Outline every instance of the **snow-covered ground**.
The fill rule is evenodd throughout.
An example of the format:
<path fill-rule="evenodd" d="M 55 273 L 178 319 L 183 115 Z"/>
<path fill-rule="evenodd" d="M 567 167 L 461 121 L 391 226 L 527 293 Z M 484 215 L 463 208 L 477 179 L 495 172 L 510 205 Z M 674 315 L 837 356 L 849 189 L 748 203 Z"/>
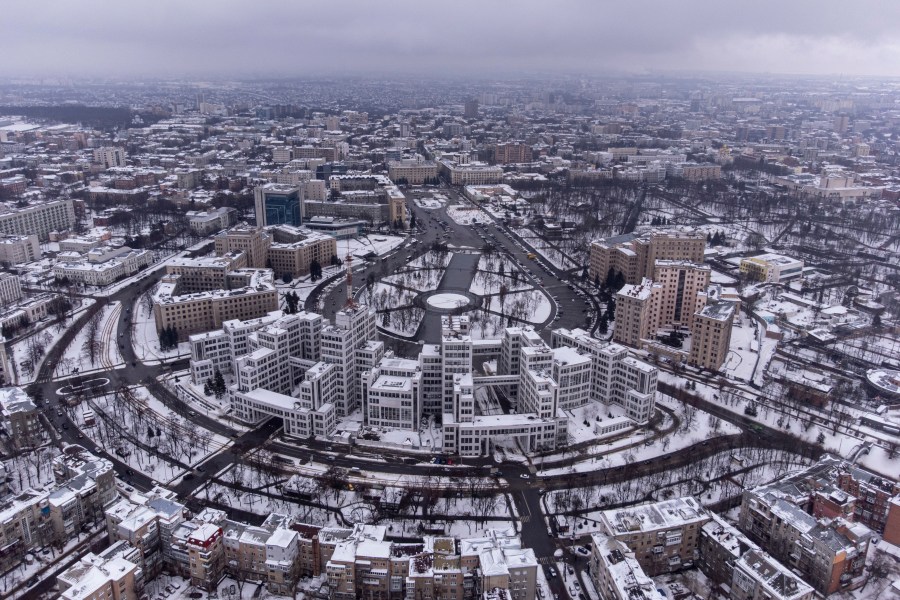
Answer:
<path fill-rule="evenodd" d="M 82 327 L 71 344 L 67 347 L 59 361 L 54 373 L 55 377 L 64 377 L 70 375 L 74 368 L 78 368 L 80 373 L 112 369 L 124 364 L 116 339 L 117 325 L 122 308 L 121 303 L 115 301 L 101 309 L 98 337 L 99 348 L 93 365 L 91 363 L 88 352 L 85 348 L 89 326 Z"/>
<path fill-rule="evenodd" d="M 15 380 L 18 385 L 24 385 L 33 382 L 48 350 L 57 343 L 70 325 L 76 319 L 86 310 L 94 304 L 95 300 L 91 299 L 80 298 L 75 301 L 81 303 L 67 321 L 66 326 L 61 328 L 47 321 L 39 324 L 40 328 L 28 336 L 12 344 L 12 349 L 8 356 L 15 372 Z M 30 344 L 36 344 L 43 349 L 43 353 L 31 372 L 23 367 L 23 362 L 27 361 L 29 356 L 29 348 Z"/>
<path fill-rule="evenodd" d="M 753 379 L 758 356 L 759 339 L 760 335 L 756 322 L 747 318 L 741 318 L 738 323 L 733 326 L 731 335 L 730 350 L 721 369 L 730 378 L 748 382 Z"/>
<path fill-rule="evenodd" d="M 139 297 L 135 302 L 133 307 L 132 338 L 135 353 L 138 359 L 148 364 L 160 364 L 163 360 L 186 356 L 190 355 L 190 343 L 181 341 L 175 349 L 161 350 L 159 344 L 159 338 L 154 317 L 151 308 Z"/>

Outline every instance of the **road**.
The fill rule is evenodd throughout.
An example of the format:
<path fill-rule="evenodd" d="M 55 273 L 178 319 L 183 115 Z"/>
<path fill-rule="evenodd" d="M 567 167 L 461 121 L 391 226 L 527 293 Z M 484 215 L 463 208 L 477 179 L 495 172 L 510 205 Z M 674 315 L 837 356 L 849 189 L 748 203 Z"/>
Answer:
<path fill-rule="evenodd" d="M 133 349 L 131 317 L 135 300 L 158 280 L 159 270 L 109 296 L 108 301 L 122 303 L 114 321 L 124 366 L 102 373 L 109 381 L 101 391 L 111 391 L 122 386 L 146 386 L 150 392 L 187 421 L 234 440 L 233 447 L 214 454 L 171 488 L 184 499 L 205 485 L 209 479 L 239 460 L 242 454 L 263 446 L 285 456 L 348 468 L 367 468 L 366 455 L 371 449 L 347 448 L 319 441 L 280 441 L 277 436 L 281 423 L 275 418 L 250 431 L 239 434 L 226 424 L 193 411 L 157 380 L 159 376 L 188 366 L 184 359 L 168 364 L 148 365 L 137 359 Z M 521 264 L 529 281 L 556 300 L 552 314 L 544 324 L 540 334 L 548 341 L 552 327 L 576 328 L 586 326 L 585 309 L 596 315 L 596 300 L 578 295 L 578 283 L 565 271 L 526 258 L 531 249 L 485 212 L 480 220 L 488 224 L 480 229 L 458 224 L 446 217 L 446 209 L 429 210 L 410 205 L 418 223 L 416 238 L 376 262 L 360 266 L 353 276 L 362 285 L 370 272 L 377 276 L 393 272 L 408 263 L 410 257 L 426 253 L 435 241 L 446 240 L 454 246 L 478 249 L 490 242 L 497 250 Z M 749 433 L 712 439 L 687 449 L 625 467 L 599 469 L 589 473 L 537 478 L 528 464 L 503 464 L 504 477 L 498 481 L 498 489 L 509 493 L 521 518 L 523 544 L 532 548 L 543 565 L 550 564 L 560 543 L 556 533 L 545 524 L 541 496 L 545 490 L 617 482 L 683 466 L 706 456 L 743 445 L 784 446 L 785 437 L 763 429 L 763 436 Z M 155 482 L 106 453 L 87 437 L 81 438 L 73 423 L 65 416 L 53 417 L 60 404 L 59 388 L 67 382 L 50 381 L 60 350 L 54 348 L 44 363 L 34 388 L 48 403 L 48 416 L 54 419 L 62 441 L 84 445 L 88 450 L 111 460 L 119 476 L 140 489 L 149 489 Z M 479 475 L 488 477 L 493 463 L 488 459 L 465 460 L 460 466 L 446 467 L 405 462 L 402 453 L 384 453 L 369 468 L 389 474 L 424 475 L 447 477 Z M 306 304 L 309 308 L 321 302 L 324 315 L 331 318 L 342 305 L 347 290 L 342 282 L 320 296 L 318 291 L 311 294 Z M 386 341 L 399 355 L 416 356 L 420 344 L 385 336 Z M 473 254 L 464 268 L 449 271 L 445 290 L 463 286 L 452 278 L 464 276 L 477 255 Z M 746 426 L 739 417 L 714 405 L 706 408 L 727 420 Z M 237 518 L 253 523 L 259 516 L 228 509 Z M 562 597 L 565 592 L 561 579 L 550 579 L 551 588 Z M 433 327 L 424 326 L 421 332 L 428 341 L 436 341 Z M 188 498 L 188 505 L 196 509 L 201 504 Z"/>

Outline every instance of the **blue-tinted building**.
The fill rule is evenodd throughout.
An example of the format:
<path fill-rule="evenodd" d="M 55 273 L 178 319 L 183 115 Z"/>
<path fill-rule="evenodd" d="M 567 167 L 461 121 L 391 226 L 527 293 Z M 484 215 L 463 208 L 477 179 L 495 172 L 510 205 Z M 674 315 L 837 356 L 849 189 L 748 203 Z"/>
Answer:
<path fill-rule="evenodd" d="M 257 226 L 263 226 L 285 224 L 299 227 L 302 223 L 303 209 L 303 200 L 300 188 L 294 186 L 278 184 L 266 184 L 255 189 L 255 203 Z"/>

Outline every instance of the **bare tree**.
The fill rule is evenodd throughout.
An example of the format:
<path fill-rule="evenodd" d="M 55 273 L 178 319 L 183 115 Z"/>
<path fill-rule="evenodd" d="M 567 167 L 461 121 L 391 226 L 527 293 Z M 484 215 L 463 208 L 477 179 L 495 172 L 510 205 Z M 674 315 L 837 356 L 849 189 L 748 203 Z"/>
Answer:
<path fill-rule="evenodd" d="M 89 320 L 84 328 L 85 336 L 82 345 L 82 355 L 89 360 L 92 367 L 94 366 L 101 350 L 100 335 L 103 311 L 97 311 Z"/>

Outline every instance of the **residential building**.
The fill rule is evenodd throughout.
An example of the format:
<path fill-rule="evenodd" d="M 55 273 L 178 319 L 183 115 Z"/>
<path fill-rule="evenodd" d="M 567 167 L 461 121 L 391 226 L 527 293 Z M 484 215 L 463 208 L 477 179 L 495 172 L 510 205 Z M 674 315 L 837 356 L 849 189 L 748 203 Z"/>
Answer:
<path fill-rule="evenodd" d="M 145 575 L 134 560 L 136 550 L 123 541 L 111 546 L 99 554 L 88 553 L 56 577 L 60 593 L 60 598 L 64 600 L 138 600 L 145 583 Z"/>
<path fill-rule="evenodd" d="M 225 555 L 224 533 L 222 528 L 212 523 L 205 523 L 192 531 L 188 537 L 186 544 L 188 556 L 190 577 L 191 584 L 208 591 L 214 590 L 224 575 L 226 562 Z"/>
<path fill-rule="evenodd" d="M 782 481 L 744 492 L 739 517 L 739 528 L 764 550 L 789 567 L 796 570 L 820 593 L 827 595 L 839 590 L 855 589 L 865 583 L 865 558 L 872 533 L 868 527 L 839 518 L 818 520 L 790 501 L 790 494 L 799 491 L 791 482 Z"/>
<path fill-rule="evenodd" d="M 653 580 L 647 576 L 634 554 L 625 544 L 614 538 L 595 532 L 592 536 L 590 564 L 590 573 L 594 586 L 601 598 L 612 600 L 663 600 L 664 597 L 660 595 Z"/>
<path fill-rule="evenodd" d="M 117 167 L 126 167 L 126 155 L 124 149 L 119 147 L 101 147 L 93 149 L 93 161 L 102 165 L 106 169 Z"/>
<path fill-rule="evenodd" d="M 599 514 L 599 522 L 604 534 L 624 543 L 634 554 L 642 569 L 651 577 L 695 566 L 699 556 L 700 530 L 710 518 L 707 512 L 693 497 L 675 499 L 603 511 Z"/>
<path fill-rule="evenodd" d="M 592 280 L 604 282 L 611 268 L 614 273 L 621 272 L 627 284 L 639 284 L 643 278 L 653 278 L 657 260 L 685 261 L 699 264 L 703 263 L 706 241 L 706 236 L 699 232 L 672 229 L 672 230 L 651 230 L 644 233 L 630 233 L 591 242 L 589 275 Z"/>
<path fill-rule="evenodd" d="M 37 235 L 0 235 L 0 265 L 9 266 L 31 262 L 41 259 L 41 252 Z"/>
<path fill-rule="evenodd" d="M 493 148 L 493 158 L 495 164 L 503 164 L 526 163 L 531 162 L 533 158 L 531 146 L 524 143 L 506 142 L 508 143 L 496 144 Z"/>
<path fill-rule="evenodd" d="M 48 241 L 50 232 L 70 230 L 74 225 L 75 221 L 74 205 L 72 199 L 65 199 L 31 203 L 24 207 L 4 205 L 0 206 L 0 233 L 15 236 L 25 236 L 36 235 L 39 241 Z"/>
<path fill-rule="evenodd" d="M 719 370 L 724 363 L 730 350 L 731 335 L 735 312 L 735 303 L 724 301 L 706 305 L 695 315 L 693 326 L 691 330 L 691 347 L 688 362 L 698 367 L 715 371 Z"/>
<path fill-rule="evenodd" d="M 815 590 L 783 565 L 762 551 L 754 549 L 749 551 L 736 561 L 730 588 L 731 598 L 738 600 L 811 600 L 817 597 Z"/>
<path fill-rule="evenodd" d="M 40 420 L 40 411 L 37 405 L 23 389 L 18 387 L 0 388 L 0 426 L 9 439 L 12 446 L 19 449 L 29 447 L 36 447 L 44 442 L 44 428 Z"/>

